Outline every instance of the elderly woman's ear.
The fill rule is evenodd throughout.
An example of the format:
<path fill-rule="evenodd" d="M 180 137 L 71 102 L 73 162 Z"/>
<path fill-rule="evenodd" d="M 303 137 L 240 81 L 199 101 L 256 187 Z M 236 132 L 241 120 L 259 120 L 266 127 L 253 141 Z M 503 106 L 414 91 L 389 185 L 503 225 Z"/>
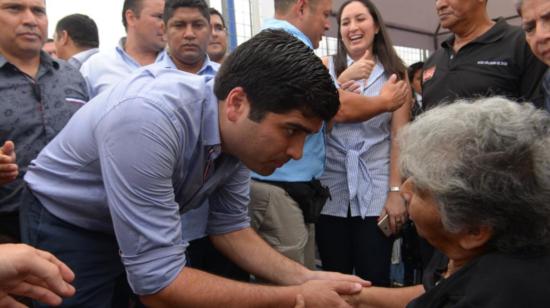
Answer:
<path fill-rule="evenodd" d="M 470 230 L 465 232 L 459 239 L 459 245 L 465 250 L 475 250 L 479 249 L 484 250 L 487 243 L 492 236 L 493 231 L 491 227 L 484 225 Z"/>

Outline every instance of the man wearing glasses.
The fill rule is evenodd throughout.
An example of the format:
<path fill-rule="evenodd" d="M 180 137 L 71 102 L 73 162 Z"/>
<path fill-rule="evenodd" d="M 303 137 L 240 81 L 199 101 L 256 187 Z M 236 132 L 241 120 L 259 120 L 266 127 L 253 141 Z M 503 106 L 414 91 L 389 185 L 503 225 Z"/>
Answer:
<path fill-rule="evenodd" d="M 227 43 L 228 41 L 226 28 L 224 19 L 220 12 L 213 8 L 210 8 L 210 22 L 212 29 L 211 36 L 207 51 L 208 55 L 212 61 L 222 64 L 225 59 L 227 51 Z"/>

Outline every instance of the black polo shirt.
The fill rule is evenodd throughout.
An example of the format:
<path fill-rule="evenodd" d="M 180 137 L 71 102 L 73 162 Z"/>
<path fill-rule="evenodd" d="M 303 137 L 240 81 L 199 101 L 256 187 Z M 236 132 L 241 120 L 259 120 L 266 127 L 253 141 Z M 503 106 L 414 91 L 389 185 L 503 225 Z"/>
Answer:
<path fill-rule="evenodd" d="M 461 48 L 456 54 L 453 50 L 454 36 L 443 42 L 441 47 L 425 62 L 423 76 L 423 102 L 425 110 L 445 102 L 449 102 L 459 98 L 473 98 L 500 95 L 519 101 L 533 101 L 539 108 L 543 106 L 544 98 L 540 86 L 541 79 L 547 68 L 545 64 L 539 61 L 532 53 L 526 42 L 523 31 L 518 27 L 511 26 L 501 19 L 488 31 L 476 39 Z"/>

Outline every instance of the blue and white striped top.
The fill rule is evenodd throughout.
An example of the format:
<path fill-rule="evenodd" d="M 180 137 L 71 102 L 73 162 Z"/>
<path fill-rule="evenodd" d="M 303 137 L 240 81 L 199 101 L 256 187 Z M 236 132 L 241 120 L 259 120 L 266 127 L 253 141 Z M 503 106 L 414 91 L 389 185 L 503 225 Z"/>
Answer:
<path fill-rule="evenodd" d="M 332 199 L 327 201 L 321 214 L 340 217 L 347 217 L 348 205 L 352 217 L 360 216 L 364 218 L 370 216 L 378 216 L 382 210 L 386 201 L 389 182 L 390 166 L 391 132 L 391 125 L 392 113 L 388 112 L 377 115 L 367 121 L 356 123 L 336 123 L 326 138 L 326 156 L 325 171 L 321 177 L 322 183 L 330 188 Z M 381 63 L 377 62 L 368 80 L 358 80 L 361 84 L 361 94 L 367 96 L 378 96 L 388 77 Z M 333 62 L 330 56 L 329 61 L 329 71 L 334 77 L 335 71 Z M 348 67 L 354 61 L 348 57 Z"/>

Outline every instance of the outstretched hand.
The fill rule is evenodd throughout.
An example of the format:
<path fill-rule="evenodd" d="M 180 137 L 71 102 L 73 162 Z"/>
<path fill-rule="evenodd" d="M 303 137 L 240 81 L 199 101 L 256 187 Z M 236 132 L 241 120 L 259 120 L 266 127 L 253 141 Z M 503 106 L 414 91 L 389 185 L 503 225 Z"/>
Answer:
<path fill-rule="evenodd" d="M 0 246 L 0 307 L 24 307 L 15 300 L 12 295 L 28 297 L 36 300 L 48 305 L 59 305 L 62 301 L 62 297 L 69 297 L 75 294 L 75 289 L 70 283 L 74 278 L 74 273 L 70 270 L 68 266 L 49 253 L 24 244 L 4 244 Z"/>

